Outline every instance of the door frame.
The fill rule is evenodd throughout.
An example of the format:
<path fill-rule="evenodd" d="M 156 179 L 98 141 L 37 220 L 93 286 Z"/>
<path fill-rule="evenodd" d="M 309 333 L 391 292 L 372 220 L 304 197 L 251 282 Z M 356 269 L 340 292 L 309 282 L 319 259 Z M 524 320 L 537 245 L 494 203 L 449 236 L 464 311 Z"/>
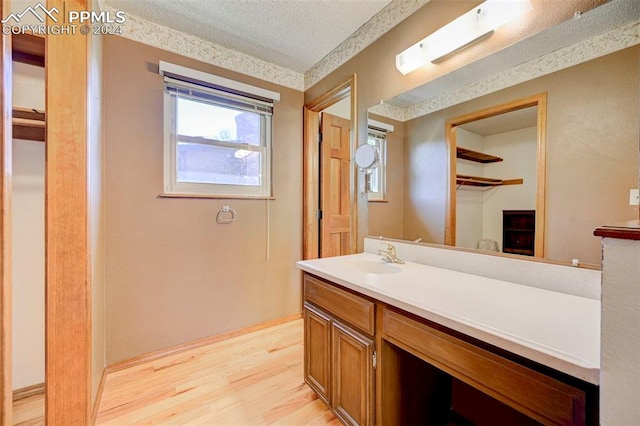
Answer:
<path fill-rule="evenodd" d="M 535 106 L 537 107 L 537 124 L 536 191 L 535 240 L 534 257 L 544 257 L 545 249 L 546 187 L 546 145 L 547 123 L 547 92 L 539 94 L 484 109 L 446 120 L 445 125 L 445 140 L 448 157 L 448 188 L 445 201 L 445 224 L 444 245 L 455 246 L 456 238 L 456 193 L 457 187 L 456 183 L 457 161 L 456 151 L 457 143 L 454 130 L 456 126 L 514 111 Z"/>
<path fill-rule="evenodd" d="M 88 130 L 89 70 L 90 59 L 88 46 L 89 36 L 78 33 L 47 37 L 45 45 L 46 127 L 45 232 L 45 286 L 46 290 L 45 313 L 45 384 L 45 417 L 47 424 L 91 424 L 91 296 L 90 251 L 88 232 Z M 91 10 L 91 0 L 47 0 L 47 8 L 55 6 L 60 10 Z"/>
<path fill-rule="evenodd" d="M 45 422 L 53 424 L 91 424 L 91 293 L 88 234 L 88 196 L 87 153 L 88 127 L 87 106 L 90 93 L 88 83 L 89 52 L 87 47 L 88 36 L 78 34 L 56 35 L 47 39 L 45 45 L 46 128 L 45 227 L 45 384 Z M 0 41 L 0 235 L 0 275 L 2 280 L 0 291 L 0 426 L 12 425 L 13 390 L 12 386 L 11 267 L 12 101 L 12 39 L 10 35 L 0 34 Z M 47 0 L 46 8 L 56 7 L 60 10 L 90 10 L 91 0 Z M 0 17 L 10 10 L 10 0 L 0 0 Z"/>
<path fill-rule="evenodd" d="M 319 258 L 319 221 L 315 214 L 320 209 L 319 192 L 320 155 L 318 135 L 319 131 L 319 116 L 320 112 L 350 95 L 350 107 L 351 113 L 350 126 L 351 134 L 350 138 L 351 156 L 355 150 L 358 141 L 357 110 L 357 75 L 353 75 L 326 93 L 304 105 L 303 140 L 303 260 Z M 357 182 L 358 177 L 356 165 L 352 162 L 350 170 L 350 192 L 349 196 L 350 204 L 350 252 L 355 253 L 357 245 L 357 215 L 358 211 Z"/>
<path fill-rule="evenodd" d="M 12 240 L 11 236 L 12 224 L 12 82 L 12 65 L 11 36 L 3 33 L 0 37 L 0 201 L 0 278 L 2 282 L 0 289 L 0 355 L 0 426 L 12 425 L 13 390 L 12 385 Z M 0 16 L 4 16 L 10 8 L 10 0 L 1 0 L 0 5 Z"/>

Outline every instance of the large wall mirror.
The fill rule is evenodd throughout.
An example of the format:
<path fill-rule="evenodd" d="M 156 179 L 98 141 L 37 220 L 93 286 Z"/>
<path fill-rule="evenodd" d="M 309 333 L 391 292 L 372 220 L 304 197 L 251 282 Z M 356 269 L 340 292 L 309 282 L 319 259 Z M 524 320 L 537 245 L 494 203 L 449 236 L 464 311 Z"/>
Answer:
<path fill-rule="evenodd" d="M 368 202 L 369 235 L 486 250 L 540 256 L 554 261 L 592 265 L 600 265 L 600 239 L 593 236 L 593 230 L 603 224 L 626 221 L 638 217 L 638 207 L 630 204 L 630 189 L 638 188 L 640 116 L 640 47 L 636 45 L 455 105 L 406 120 L 384 116 L 384 109 L 374 107 L 369 114 L 371 119 L 393 124 L 395 130 L 387 134 L 387 193 L 383 202 Z M 458 157 L 456 151 L 449 148 L 453 120 L 541 94 L 545 96 L 546 123 L 539 123 L 539 105 L 532 109 L 518 108 L 519 117 L 484 117 L 488 120 L 455 124 L 454 138 L 457 146 L 503 159 L 497 163 L 481 163 Z M 508 242 L 507 229 L 523 228 L 519 235 L 525 235 L 527 226 L 535 232 L 534 245 L 530 248 L 520 240 Z M 472 187 L 467 184 L 478 176 L 513 183 L 499 186 Z M 400 96 L 384 102 L 408 110 L 407 97 Z M 544 139 L 544 152 L 540 152 L 540 137 Z M 521 212 L 520 216 L 507 217 L 510 212 Z M 413 95 L 412 102 L 422 102 Z M 456 170 L 450 170 L 453 160 Z"/>

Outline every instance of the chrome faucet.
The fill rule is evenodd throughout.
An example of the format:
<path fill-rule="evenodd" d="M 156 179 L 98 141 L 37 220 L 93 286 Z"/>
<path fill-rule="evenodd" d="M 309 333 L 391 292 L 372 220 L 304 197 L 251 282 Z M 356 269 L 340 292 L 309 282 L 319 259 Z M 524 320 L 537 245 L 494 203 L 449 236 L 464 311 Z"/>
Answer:
<path fill-rule="evenodd" d="M 383 249 L 378 250 L 378 254 L 382 256 L 382 260 L 387 263 L 391 263 L 404 264 L 405 262 L 397 257 L 396 248 L 392 244 L 380 243 L 387 246 L 387 250 L 381 250 Z"/>

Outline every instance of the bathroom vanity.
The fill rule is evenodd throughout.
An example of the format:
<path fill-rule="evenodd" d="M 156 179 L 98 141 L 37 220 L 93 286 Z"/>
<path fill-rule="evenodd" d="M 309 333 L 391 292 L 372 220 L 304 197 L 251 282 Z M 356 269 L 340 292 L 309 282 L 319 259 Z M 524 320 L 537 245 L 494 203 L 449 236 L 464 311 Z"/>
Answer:
<path fill-rule="evenodd" d="M 304 273 L 304 359 L 305 381 L 345 424 L 373 425 L 428 424 L 519 424 L 549 424 L 578 425 L 598 423 L 598 397 L 600 302 L 596 300 L 412 262 L 401 265 L 384 263 L 377 254 L 362 254 L 297 262 Z"/>

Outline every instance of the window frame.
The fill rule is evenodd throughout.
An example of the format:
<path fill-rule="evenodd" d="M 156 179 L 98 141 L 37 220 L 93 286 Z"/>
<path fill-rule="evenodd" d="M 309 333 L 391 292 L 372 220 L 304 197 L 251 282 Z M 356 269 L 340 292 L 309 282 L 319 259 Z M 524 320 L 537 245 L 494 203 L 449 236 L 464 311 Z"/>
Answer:
<path fill-rule="evenodd" d="M 163 157 L 163 191 L 162 196 L 169 197 L 229 198 L 248 198 L 267 199 L 272 197 L 273 106 L 277 99 L 271 100 L 251 96 L 244 92 L 207 84 L 190 79 L 165 73 L 163 88 L 164 142 Z M 182 182 L 178 181 L 177 159 L 178 155 L 177 149 L 179 141 L 184 143 L 188 136 L 181 137 L 177 133 L 178 110 L 177 105 L 179 97 L 232 110 L 246 110 L 260 114 L 260 145 L 242 144 L 202 138 L 186 142 L 228 148 L 244 149 L 261 153 L 260 171 L 261 185 L 249 185 L 210 183 Z M 210 75 L 206 75 L 233 83 L 233 81 Z M 249 86 L 237 83 L 244 88 Z"/>
<path fill-rule="evenodd" d="M 380 191 L 373 191 L 367 190 L 368 202 L 383 202 L 387 201 L 386 195 L 387 161 L 387 132 L 371 126 L 369 125 L 367 135 L 367 143 L 375 147 L 376 146 L 370 143 L 371 135 L 373 135 L 375 139 L 380 141 L 380 146 L 378 149 L 378 166 L 370 171 L 369 170 L 370 176 L 366 179 L 371 179 L 371 175 L 378 174 L 378 178 L 380 183 Z"/>

